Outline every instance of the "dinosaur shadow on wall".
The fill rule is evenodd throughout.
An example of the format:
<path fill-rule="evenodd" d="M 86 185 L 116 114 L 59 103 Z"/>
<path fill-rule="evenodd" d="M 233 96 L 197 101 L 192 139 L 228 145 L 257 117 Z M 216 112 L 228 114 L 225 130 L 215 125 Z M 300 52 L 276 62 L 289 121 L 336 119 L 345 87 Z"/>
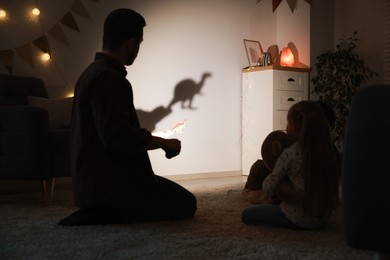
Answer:
<path fill-rule="evenodd" d="M 212 76 L 210 72 L 204 72 L 199 82 L 197 82 L 192 79 L 185 79 L 181 81 L 175 86 L 173 95 L 172 99 L 167 107 L 159 106 L 154 109 L 150 111 L 146 111 L 137 109 L 137 113 L 141 126 L 142 127 L 152 132 L 155 130 L 157 123 L 167 116 L 172 112 L 172 108 L 177 102 L 181 102 L 181 109 L 197 109 L 192 106 L 195 95 L 202 95 L 201 90 L 204 85 L 207 78 Z"/>
<path fill-rule="evenodd" d="M 198 82 L 193 81 L 195 80 L 190 79 L 186 79 L 179 82 L 175 87 L 174 91 L 174 95 L 172 101 L 169 103 L 168 108 L 171 108 L 175 103 L 180 102 L 181 102 L 181 108 L 184 109 L 186 108 L 191 109 L 197 109 L 192 106 L 192 103 L 195 95 L 202 95 L 201 90 L 205 82 L 208 77 L 212 77 L 210 73 L 206 72 L 207 73 L 203 73 L 201 80 Z M 188 105 L 186 107 L 185 104 L 187 101 Z"/>

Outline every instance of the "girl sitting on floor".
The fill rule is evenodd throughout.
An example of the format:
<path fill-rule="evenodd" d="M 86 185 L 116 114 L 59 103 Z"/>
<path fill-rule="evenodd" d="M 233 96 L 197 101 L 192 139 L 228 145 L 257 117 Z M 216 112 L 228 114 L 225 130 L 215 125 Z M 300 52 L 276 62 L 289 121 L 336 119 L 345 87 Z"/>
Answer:
<path fill-rule="evenodd" d="M 290 185 L 294 190 L 294 196 L 287 196 L 283 198 L 280 204 L 266 204 L 254 206 L 245 209 L 242 214 L 242 220 L 245 224 L 275 226 L 296 229 L 317 229 L 325 227 L 330 218 L 332 212 L 338 204 L 339 200 L 338 195 L 339 167 L 333 149 L 329 124 L 319 104 L 313 101 L 302 101 L 290 107 L 287 117 L 287 132 L 296 142 L 289 147 L 284 149 L 277 161 L 273 170 L 263 181 L 262 189 L 268 196 L 273 197 L 281 185 Z M 289 183 L 284 180 L 287 176 Z"/>

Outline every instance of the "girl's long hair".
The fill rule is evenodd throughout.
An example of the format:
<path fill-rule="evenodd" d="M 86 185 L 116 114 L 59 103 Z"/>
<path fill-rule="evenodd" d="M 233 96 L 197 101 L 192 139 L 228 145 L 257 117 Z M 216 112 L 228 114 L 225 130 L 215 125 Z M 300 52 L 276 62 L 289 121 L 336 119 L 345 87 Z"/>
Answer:
<path fill-rule="evenodd" d="M 305 185 L 305 190 L 303 202 L 303 207 L 305 214 L 320 217 L 329 214 L 337 205 L 339 200 L 338 195 L 339 166 L 337 162 L 333 147 L 330 127 L 325 115 L 319 104 L 313 101 L 302 101 L 293 105 L 288 112 L 287 120 L 294 125 L 293 136 L 297 141 L 301 150 L 303 158 L 303 162 L 301 170 L 301 174 L 303 174 Z"/>

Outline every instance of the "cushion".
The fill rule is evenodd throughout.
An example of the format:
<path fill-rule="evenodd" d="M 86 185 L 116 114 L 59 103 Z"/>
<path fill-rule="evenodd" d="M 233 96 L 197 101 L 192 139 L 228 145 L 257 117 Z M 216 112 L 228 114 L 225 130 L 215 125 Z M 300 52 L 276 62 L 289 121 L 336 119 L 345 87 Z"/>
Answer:
<path fill-rule="evenodd" d="M 59 99 L 51 99 L 34 96 L 27 96 L 27 101 L 28 105 L 42 108 L 48 110 L 49 120 L 49 128 L 53 129 L 64 128 L 69 128 L 70 126 L 71 114 L 73 99 L 72 97 Z"/>
<path fill-rule="evenodd" d="M 0 97 L 20 97 L 24 99 L 24 105 L 26 105 L 26 98 L 28 95 L 33 96 L 37 96 L 41 97 L 48 98 L 48 94 L 46 90 L 45 84 L 42 79 L 34 77 L 20 76 L 0 74 Z"/>

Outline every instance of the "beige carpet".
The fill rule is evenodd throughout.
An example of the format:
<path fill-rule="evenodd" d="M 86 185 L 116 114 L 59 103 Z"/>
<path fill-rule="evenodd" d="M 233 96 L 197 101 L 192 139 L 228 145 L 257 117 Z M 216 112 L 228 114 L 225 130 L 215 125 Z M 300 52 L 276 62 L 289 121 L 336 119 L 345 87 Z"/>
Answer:
<path fill-rule="evenodd" d="M 63 227 L 56 225 L 58 221 L 75 210 L 73 206 L 70 191 L 57 191 L 53 205 L 46 207 L 40 203 L 41 194 L 24 194 L 0 195 L 0 259 L 317 259 L 373 259 L 373 253 L 360 251 L 349 248 L 343 240 L 340 209 L 333 217 L 328 229 L 320 231 L 297 231 L 273 228 L 246 226 L 240 220 L 242 210 L 249 205 L 236 196 L 228 196 L 227 190 L 240 190 L 241 185 L 230 185 L 214 187 L 195 187 L 191 189 L 196 195 L 198 199 L 198 210 L 194 219 L 175 222 L 161 222 L 125 225 L 92 226 L 76 227 Z"/>

